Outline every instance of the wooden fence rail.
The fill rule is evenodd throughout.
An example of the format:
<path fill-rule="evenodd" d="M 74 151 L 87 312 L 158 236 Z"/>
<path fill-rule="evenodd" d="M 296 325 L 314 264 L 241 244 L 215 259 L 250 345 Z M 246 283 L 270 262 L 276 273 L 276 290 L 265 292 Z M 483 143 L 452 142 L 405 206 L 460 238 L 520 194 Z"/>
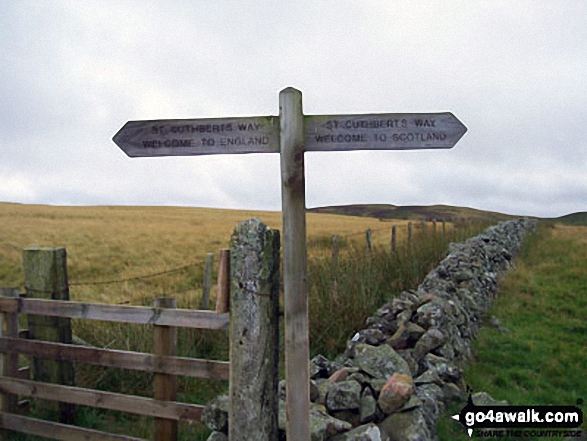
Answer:
<path fill-rule="evenodd" d="M 65 250 L 61 248 L 31 248 L 24 251 L 26 295 L 12 288 L 0 288 L 0 439 L 10 439 L 12 431 L 62 440 L 117 441 L 141 441 L 136 438 L 72 426 L 74 406 L 79 405 L 146 416 L 154 418 L 153 440 L 158 441 L 177 441 L 179 421 L 200 421 L 203 405 L 177 402 L 176 376 L 182 376 L 231 381 L 231 399 L 242 405 L 231 406 L 230 421 L 235 430 L 230 436 L 231 441 L 250 439 L 274 439 L 277 433 L 277 370 L 279 273 L 279 232 L 270 230 L 257 219 L 238 224 L 231 239 L 233 251 L 221 250 L 216 311 L 177 309 L 174 298 L 156 299 L 152 307 L 89 303 L 69 301 Z M 134 324 L 152 325 L 154 334 L 153 354 L 91 347 L 72 344 L 70 318 Z M 73 367 L 74 361 L 106 367 L 136 370 L 155 374 L 153 398 L 142 397 L 75 387 Z M 234 304 L 232 324 L 230 328 L 230 356 L 234 363 L 176 356 L 177 327 L 226 331 L 231 320 L 228 311 L 228 303 Z M 46 403 L 50 412 L 57 408 L 60 423 L 17 415 L 17 396 L 36 399 L 36 412 Z M 19 355 L 32 357 L 34 381 L 29 379 L 29 368 L 18 369 Z M 18 332 L 18 318 L 22 313 L 28 317 L 29 332 Z M 250 329 L 250 342 L 244 337 Z M 258 354 L 267 354 L 260 360 Z M 44 298 L 28 298 L 37 295 Z M 259 321 L 255 317 L 268 318 Z"/>
<path fill-rule="evenodd" d="M 154 307 L 100 304 L 55 300 L 20 298 L 8 298 L 2 297 L 0 301 L 0 312 L 68 318 L 85 319 L 125 323 L 142 324 L 216 330 L 228 328 L 229 320 L 228 314 L 218 314 L 212 311 L 177 309 L 165 309 Z"/>
<path fill-rule="evenodd" d="M 135 370 L 153 373 L 159 373 L 173 375 L 222 380 L 229 380 L 229 362 L 180 357 L 160 356 L 151 354 L 119 350 L 105 349 L 83 346 L 1 337 L 0 342 L 0 352 L 17 353 L 29 356 L 34 356 L 62 361 L 80 362 L 107 367 Z"/>

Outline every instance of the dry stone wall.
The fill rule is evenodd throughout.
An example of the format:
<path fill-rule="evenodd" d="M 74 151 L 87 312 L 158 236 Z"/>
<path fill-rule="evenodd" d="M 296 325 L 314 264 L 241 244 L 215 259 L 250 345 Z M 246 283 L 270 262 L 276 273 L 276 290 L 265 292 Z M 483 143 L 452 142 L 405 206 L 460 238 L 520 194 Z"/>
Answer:
<path fill-rule="evenodd" d="M 320 355 L 311 360 L 311 413 L 312 441 L 326 440 L 339 441 L 424 441 L 436 439 L 435 430 L 436 421 L 450 400 L 464 398 L 466 389 L 462 376 L 463 368 L 471 357 L 471 342 L 483 321 L 485 312 L 496 295 L 499 275 L 511 267 L 514 256 L 518 253 L 524 236 L 535 229 L 534 221 L 523 219 L 514 221 L 503 222 L 460 244 L 452 244 L 446 257 L 424 280 L 416 290 L 407 291 L 380 308 L 367 322 L 367 328 L 360 331 L 349 341 L 346 352 L 332 361 Z M 229 405 L 226 399 L 218 398 L 205 409 L 203 419 L 214 431 L 209 440 L 224 440 L 226 431 L 225 414 Z M 284 439 L 285 422 L 284 385 L 280 384 L 280 435 Z"/>

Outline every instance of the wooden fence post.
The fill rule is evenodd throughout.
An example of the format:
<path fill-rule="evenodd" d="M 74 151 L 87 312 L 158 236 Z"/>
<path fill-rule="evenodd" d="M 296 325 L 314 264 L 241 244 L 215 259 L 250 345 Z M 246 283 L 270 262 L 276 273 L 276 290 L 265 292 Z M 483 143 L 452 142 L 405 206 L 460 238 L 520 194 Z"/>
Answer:
<path fill-rule="evenodd" d="M 14 338 L 18 338 L 18 313 L 0 313 L 0 336 Z M 18 353 L 12 352 L 7 353 L 0 353 L 0 374 L 5 377 L 16 377 L 18 373 Z M 14 414 L 17 409 L 17 396 L 3 392 L 0 396 L 0 411 Z M 17 289 L 4 287 L 0 289 L 0 296 L 5 297 L 18 297 L 19 293 Z M 0 433 L 0 439 L 10 439 L 10 431 L 1 430 Z"/>
<path fill-rule="evenodd" d="M 201 301 L 200 305 L 200 309 L 205 310 L 209 310 L 210 296 L 212 284 L 213 271 L 214 253 L 207 253 L 205 260 L 205 264 L 203 278 L 203 292 Z"/>
<path fill-rule="evenodd" d="M 365 233 L 366 243 L 366 248 L 368 256 L 370 257 L 372 253 L 372 233 L 371 229 L 367 229 Z"/>
<path fill-rule="evenodd" d="M 334 302 L 338 302 L 338 266 L 339 244 L 339 235 L 332 235 L 332 240 L 331 261 L 330 272 L 331 294 Z"/>
<path fill-rule="evenodd" d="M 177 352 L 177 327 L 154 325 L 154 355 L 165 356 L 175 356 Z M 154 398 L 158 400 L 167 401 L 177 401 L 177 384 L 176 377 L 173 375 L 156 373 L 154 380 Z M 155 418 L 154 423 L 154 441 L 177 441 L 178 433 L 178 421 L 161 418 Z M 153 303 L 154 308 L 176 308 L 176 298 L 156 298 Z"/>
<path fill-rule="evenodd" d="M 396 225 L 392 225 L 391 236 L 391 252 L 394 253 L 396 252 Z"/>
<path fill-rule="evenodd" d="M 310 437 L 310 422 L 309 325 L 307 271 L 305 185 L 304 160 L 304 118 L 302 108 L 302 93 L 294 88 L 286 88 L 280 92 L 280 111 L 279 115 L 280 127 L 280 152 L 283 238 L 283 272 L 285 348 L 286 400 L 286 435 L 289 441 L 307 441 Z"/>
<path fill-rule="evenodd" d="M 412 241 L 412 224 L 413 223 L 409 222 L 408 223 L 407 229 L 408 227 L 407 234 L 407 241 L 408 249 L 411 249 Z"/>
<path fill-rule="evenodd" d="M 230 249 L 221 249 L 219 253 L 219 263 L 217 281 L 216 308 L 216 312 L 220 314 L 229 312 L 230 286 Z"/>
<path fill-rule="evenodd" d="M 57 300 L 69 300 L 66 260 L 66 248 L 27 248 L 23 250 L 24 279 L 27 297 L 41 298 Z M 32 339 L 71 344 L 72 340 L 71 321 L 67 318 L 48 317 L 28 315 L 28 322 L 29 338 Z M 34 381 L 54 383 L 70 386 L 75 386 L 74 366 L 72 362 L 47 360 L 34 357 L 33 362 L 33 377 Z M 75 405 L 53 401 L 36 400 L 35 412 L 52 419 L 58 419 L 61 423 L 73 424 Z"/>
<path fill-rule="evenodd" d="M 278 321 L 279 305 L 279 231 L 270 229 L 256 218 L 237 224 L 231 239 L 231 285 L 230 354 L 230 375 L 229 392 L 230 396 L 229 441 L 264 440 L 270 441 L 278 439 L 278 395 L 277 391 L 279 331 Z"/>

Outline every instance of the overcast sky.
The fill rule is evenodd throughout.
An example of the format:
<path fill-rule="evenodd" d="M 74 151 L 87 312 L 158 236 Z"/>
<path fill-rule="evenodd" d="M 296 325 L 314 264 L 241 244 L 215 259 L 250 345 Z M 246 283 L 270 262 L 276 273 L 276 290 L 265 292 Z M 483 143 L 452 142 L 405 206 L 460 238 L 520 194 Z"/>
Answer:
<path fill-rule="evenodd" d="M 523 215 L 552 216 L 587 210 L 587 3 L 583 0 L 476 0 L 248 1 L 0 0 L 0 201 L 77 205 L 175 205 L 280 210 L 279 156 L 275 154 L 223 155 L 182 157 L 128 158 L 112 141 L 112 136 L 129 120 L 278 115 L 278 92 L 289 85 L 302 90 L 305 114 L 329 114 L 452 111 L 469 130 L 452 150 L 374 151 L 306 153 L 307 207 L 359 203 L 386 203 L 398 205 L 450 204 Z"/>

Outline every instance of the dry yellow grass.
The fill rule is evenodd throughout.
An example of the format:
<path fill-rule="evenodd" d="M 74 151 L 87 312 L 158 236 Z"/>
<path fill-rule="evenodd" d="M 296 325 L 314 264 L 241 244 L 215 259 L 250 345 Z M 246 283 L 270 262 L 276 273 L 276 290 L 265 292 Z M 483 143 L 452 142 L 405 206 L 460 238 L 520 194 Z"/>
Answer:
<path fill-rule="evenodd" d="M 553 233 L 554 237 L 574 240 L 579 243 L 587 244 L 587 226 L 574 226 L 557 223 L 554 228 Z"/>
<path fill-rule="evenodd" d="M 232 210 L 180 207 L 127 207 L 119 206 L 69 207 L 0 203 L 0 286 L 20 286 L 23 282 L 22 249 L 26 247 L 49 246 L 65 246 L 68 253 L 68 269 L 70 282 L 125 279 L 167 270 L 189 264 L 202 264 L 205 253 L 216 253 L 220 249 L 228 246 L 230 236 L 236 223 L 257 216 L 270 227 L 281 229 L 281 212 Z M 201 267 L 197 267 L 163 277 L 110 285 L 72 285 L 71 299 L 84 301 L 145 303 L 152 297 L 176 291 L 189 292 L 190 284 L 194 286 L 189 295 L 192 299 L 199 294 L 198 282 L 201 278 Z M 328 248 L 312 247 L 312 242 L 321 239 L 323 244 L 333 233 L 364 246 L 365 229 L 373 229 L 373 245 L 389 247 L 392 223 L 366 218 L 319 214 L 307 214 L 307 225 L 310 254 L 315 256 L 329 254 Z M 398 244 L 406 235 L 408 221 L 398 221 Z"/>

